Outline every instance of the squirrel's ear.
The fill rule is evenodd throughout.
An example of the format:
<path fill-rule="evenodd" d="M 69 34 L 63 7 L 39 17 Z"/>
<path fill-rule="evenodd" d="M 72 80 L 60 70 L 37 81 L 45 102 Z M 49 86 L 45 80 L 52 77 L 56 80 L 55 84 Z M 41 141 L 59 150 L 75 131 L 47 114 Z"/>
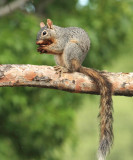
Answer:
<path fill-rule="evenodd" d="M 44 27 L 46 25 L 42 22 L 40 22 L 40 28 Z"/>
<path fill-rule="evenodd" d="M 47 19 L 47 22 L 48 28 L 53 29 L 53 22 L 49 19 Z"/>

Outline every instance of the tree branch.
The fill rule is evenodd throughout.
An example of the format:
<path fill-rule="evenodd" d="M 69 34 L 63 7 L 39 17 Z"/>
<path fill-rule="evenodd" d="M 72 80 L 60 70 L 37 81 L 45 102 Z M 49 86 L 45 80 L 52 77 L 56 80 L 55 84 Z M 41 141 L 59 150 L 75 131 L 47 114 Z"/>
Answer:
<path fill-rule="evenodd" d="M 4 15 L 8 14 L 18 8 L 23 6 L 27 1 L 30 1 L 28 0 L 16 0 L 12 2 L 3 7 L 0 8 L 0 17 L 4 16 Z"/>
<path fill-rule="evenodd" d="M 28 65 L 13 65 L 7 64 L 9 65 L 0 65 L 0 87 L 9 86 L 7 87 L 24 86 L 28 86 L 46 88 L 51 88 L 68 91 L 70 92 L 83 93 L 95 94 L 99 94 L 99 91 L 94 82 L 88 77 L 83 74 L 77 72 L 73 73 L 63 73 L 61 77 L 55 72 L 53 67 L 49 66 Z M 112 84 L 113 88 L 113 93 L 114 95 L 133 96 L 133 72 L 131 73 L 120 73 L 100 72 L 107 77 Z"/>

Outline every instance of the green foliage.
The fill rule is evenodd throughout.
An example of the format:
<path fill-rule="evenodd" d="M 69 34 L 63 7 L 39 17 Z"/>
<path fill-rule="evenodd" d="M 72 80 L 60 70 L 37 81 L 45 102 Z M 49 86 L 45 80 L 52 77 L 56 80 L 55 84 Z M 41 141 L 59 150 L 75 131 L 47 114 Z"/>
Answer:
<path fill-rule="evenodd" d="M 132 9 L 130 4 L 124 1 L 117 1 L 103 0 L 101 1 L 91 1 L 88 6 L 85 7 L 80 15 L 80 18 L 85 17 L 84 20 L 83 24 L 86 25 L 86 29 L 88 32 L 92 43 L 91 48 L 90 55 L 86 61 L 86 66 L 89 61 L 89 66 L 92 66 L 98 68 L 102 67 L 107 63 L 109 63 L 112 58 L 117 56 L 120 54 L 119 49 L 120 45 L 125 43 L 128 35 L 131 32 L 128 32 L 131 27 Z"/>
<path fill-rule="evenodd" d="M 36 39 L 36 35 L 39 30 L 39 22 L 44 20 L 44 14 L 46 18 L 51 18 L 55 24 L 65 27 L 70 26 L 76 26 L 84 28 L 89 34 L 91 41 L 91 50 L 84 64 L 89 67 L 92 66 L 96 68 L 100 68 L 112 61 L 112 59 L 125 53 L 127 48 L 129 52 L 127 41 L 132 41 L 131 34 L 132 21 L 131 20 L 133 15 L 132 8 L 132 4 L 124 1 L 95 0 L 95 1 L 90 0 L 88 4 L 84 7 L 77 5 L 78 0 L 66 0 L 68 1 L 56 0 L 52 1 L 46 0 L 34 0 L 33 3 L 36 9 L 36 13 L 32 15 L 21 10 L 15 12 L 0 19 L 0 52 L 1 50 L 0 61 L 1 64 L 27 64 L 50 65 L 55 65 L 53 55 L 41 55 L 37 53 L 35 43 Z M 5 160 L 13 159 L 16 160 L 50 160 L 63 159 L 61 152 L 62 146 L 65 142 L 73 133 L 74 122 L 75 114 L 74 110 L 80 106 L 81 99 L 84 99 L 84 95 L 72 94 L 61 91 L 38 88 L 18 87 L 20 88 L 7 88 L 5 87 L 0 89 L 0 142 L 1 140 L 0 149 L 0 159 Z M 92 123 L 93 116 L 89 116 L 90 125 L 86 124 L 86 126 L 91 126 L 93 122 Z M 92 155 L 94 152 L 95 144 L 91 145 Z M 91 131 L 96 132 L 92 129 L 88 128 L 90 134 Z M 88 102 L 87 100 L 87 106 L 89 106 Z M 125 45 L 124 49 L 121 48 Z M 121 52 L 123 49 L 125 52 Z M 80 122 L 79 118 L 78 125 Z"/>
<path fill-rule="evenodd" d="M 21 87 L 19 88 L 1 88 L 0 91 L 0 137 L 3 138 L 8 137 L 12 146 L 13 146 L 20 159 L 43 159 L 45 158 L 49 160 L 56 159 L 55 154 L 54 156 L 53 151 L 61 146 L 64 141 L 71 133 L 71 129 L 73 125 L 73 120 L 74 114 L 73 110 L 74 106 L 78 104 L 78 100 L 75 101 L 74 98 L 78 96 L 67 93 L 57 91 L 53 90 L 34 88 L 25 88 Z M 43 57 L 36 52 L 36 47 L 35 42 L 36 38 L 36 34 L 39 29 L 39 23 L 36 17 L 31 15 L 27 15 L 20 12 L 18 12 L 8 16 L 5 20 L 3 17 L 2 22 L 4 23 L 0 23 L 0 27 L 2 31 L 0 39 L 1 49 L 1 56 L 0 63 L 6 63 L 13 64 L 11 63 L 24 64 L 30 63 L 35 64 L 46 64 L 50 65 L 54 64 L 50 56 Z M 7 157 L 4 159 L 8 159 L 8 155 Z M 7 26 L 4 24 L 8 24 Z"/>

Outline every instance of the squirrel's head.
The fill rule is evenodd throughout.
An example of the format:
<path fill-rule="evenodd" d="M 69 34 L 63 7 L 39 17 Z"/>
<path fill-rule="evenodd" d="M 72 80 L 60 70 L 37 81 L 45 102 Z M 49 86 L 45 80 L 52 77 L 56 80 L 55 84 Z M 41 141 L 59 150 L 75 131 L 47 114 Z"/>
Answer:
<path fill-rule="evenodd" d="M 45 25 L 42 21 L 40 24 L 40 28 L 41 28 L 37 35 L 36 44 L 39 45 L 49 45 L 53 43 L 54 42 L 55 34 L 53 23 L 50 19 L 47 19 L 47 25 Z"/>

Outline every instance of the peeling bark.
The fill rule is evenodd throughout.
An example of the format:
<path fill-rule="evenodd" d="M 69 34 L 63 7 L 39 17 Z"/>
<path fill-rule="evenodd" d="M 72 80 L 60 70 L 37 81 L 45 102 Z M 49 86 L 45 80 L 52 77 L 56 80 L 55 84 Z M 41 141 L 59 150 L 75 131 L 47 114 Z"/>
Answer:
<path fill-rule="evenodd" d="M 99 90 L 96 86 L 94 82 L 88 77 L 87 76 L 77 72 L 73 73 L 62 73 L 61 77 L 57 74 L 56 73 L 53 67 L 49 66 L 28 65 L 12 65 L 8 64 L 10 65 L 0 65 L 0 87 L 8 86 L 9 87 L 23 86 L 47 88 L 51 88 L 68 91 L 71 92 L 80 93 L 99 94 Z M 133 96 L 133 72 L 131 73 L 121 73 L 123 72 L 118 73 L 104 72 L 100 72 L 104 75 L 105 75 L 112 84 L 113 92 L 114 95 Z"/>

